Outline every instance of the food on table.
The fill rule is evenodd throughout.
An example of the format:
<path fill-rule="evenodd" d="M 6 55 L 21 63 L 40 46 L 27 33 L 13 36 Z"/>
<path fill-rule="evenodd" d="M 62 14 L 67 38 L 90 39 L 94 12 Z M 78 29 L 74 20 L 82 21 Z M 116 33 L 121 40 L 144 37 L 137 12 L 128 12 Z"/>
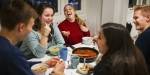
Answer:
<path fill-rule="evenodd" d="M 54 67 L 59 60 L 60 62 L 60 59 L 58 58 L 53 58 L 51 59 L 47 61 L 46 60 L 46 64 L 50 67 Z"/>
<path fill-rule="evenodd" d="M 47 49 L 51 52 L 49 53 L 53 55 L 58 55 L 60 48 L 57 46 L 53 46 Z"/>
<path fill-rule="evenodd" d="M 83 65 L 79 65 L 79 67 L 77 69 L 78 72 L 85 75 L 89 74 L 93 68 L 91 65 L 87 64 L 81 64 Z"/>
<path fill-rule="evenodd" d="M 48 65 L 43 63 L 39 63 L 34 65 L 31 67 L 31 70 L 34 71 L 32 72 L 36 74 L 37 73 L 45 73 L 48 68 Z"/>
<path fill-rule="evenodd" d="M 88 58 L 92 58 L 97 56 L 97 54 L 94 50 L 86 49 L 81 50 L 83 49 L 77 49 L 77 50 L 73 52 L 73 54 L 77 54 L 79 57 Z"/>

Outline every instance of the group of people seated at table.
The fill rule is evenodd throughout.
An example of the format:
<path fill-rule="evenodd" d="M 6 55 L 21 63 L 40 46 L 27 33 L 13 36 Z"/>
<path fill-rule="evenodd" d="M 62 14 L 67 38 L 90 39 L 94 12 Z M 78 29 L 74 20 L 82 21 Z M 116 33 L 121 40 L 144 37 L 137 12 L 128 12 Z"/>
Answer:
<path fill-rule="evenodd" d="M 88 28 L 84 21 L 78 17 L 78 16 L 75 12 L 75 10 L 72 5 L 69 4 L 65 5 L 64 9 L 64 13 L 66 17 L 66 18 L 63 22 L 58 25 L 54 24 L 53 21 L 53 17 L 55 13 L 55 12 L 54 8 L 50 5 L 45 3 L 41 4 L 39 6 L 35 8 L 39 16 L 38 17 L 35 21 L 35 25 L 33 26 L 33 30 L 23 41 L 20 47 L 20 50 L 23 52 L 27 59 L 29 59 L 39 57 L 44 57 L 45 54 L 48 49 L 49 48 L 53 46 L 63 47 L 65 44 L 68 45 L 73 45 L 82 42 L 82 37 L 89 36 L 90 36 L 90 33 Z"/>
<path fill-rule="evenodd" d="M 64 13 L 66 17 L 66 19 L 57 26 L 57 25 L 53 23 L 53 18 L 55 11 L 53 7 L 48 4 L 42 4 L 35 8 L 35 9 L 26 3 L 22 0 L 2 0 L 0 3 L 4 3 L 0 7 L 0 21 L 1 25 L 0 38 L 0 74 L 5 75 L 33 75 L 33 74 L 30 67 L 28 62 L 25 60 L 37 57 L 44 57 L 44 56 L 46 52 L 49 47 L 57 45 L 58 46 L 64 46 L 64 44 L 73 45 L 81 42 L 82 41 L 82 37 L 89 36 L 90 36 L 90 33 L 88 28 L 84 21 L 76 14 L 75 10 L 72 5 L 69 4 L 65 5 L 64 9 Z M 145 62 L 145 57 L 146 57 L 141 51 L 143 47 L 139 44 L 141 39 L 140 39 L 136 42 L 138 46 L 135 46 L 133 41 L 129 33 L 126 29 L 122 24 L 114 23 L 106 23 L 102 25 L 97 38 L 95 38 L 95 40 L 98 46 L 99 50 L 99 52 L 103 54 L 102 58 L 97 59 L 101 59 L 97 64 L 94 69 L 93 75 L 145 75 L 149 75 L 149 73 L 148 58 Z M 150 16 L 146 14 L 145 14 L 149 9 L 150 11 L 150 6 L 146 6 L 138 9 L 134 12 L 134 19 L 136 20 L 142 16 L 144 20 L 135 22 L 133 23 L 137 24 L 138 29 L 140 29 L 143 33 L 147 30 L 145 34 L 149 32 L 147 29 L 149 28 L 150 22 Z M 53 75 L 64 75 L 65 63 L 58 61 L 53 70 Z M 21 43 L 20 49 L 14 46 L 20 41 L 22 41 L 22 45 Z M 141 23 L 141 25 L 145 24 L 145 27 L 140 26 Z M 140 36 L 144 38 L 144 34 Z M 142 24 L 142 21 L 147 22 Z M 142 14 L 138 15 L 136 15 L 140 13 L 142 13 Z M 144 17 L 143 15 L 143 11 L 144 13 Z M 139 46 L 140 48 L 136 47 Z M 144 9 L 146 10 L 141 10 Z M 38 13 L 38 18 L 37 16 Z M 33 31 L 32 29 L 33 26 Z"/>

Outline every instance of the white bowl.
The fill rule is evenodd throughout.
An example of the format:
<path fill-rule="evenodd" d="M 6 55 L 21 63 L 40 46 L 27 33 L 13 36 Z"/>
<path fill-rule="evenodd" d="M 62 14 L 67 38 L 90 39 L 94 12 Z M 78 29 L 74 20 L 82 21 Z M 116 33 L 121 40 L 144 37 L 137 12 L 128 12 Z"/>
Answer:
<path fill-rule="evenodd" d="M 49 66 L 43 63 L 39 63 L 34 65 L 31 67 L 32 72 L 36 75 L 45 75 L 46 70 L 47 72 L 48 67 Z"/>
<path fill-rule="evenodd" d="M 91 37 L 83 37 L 82 39 L 82 43 L 86 45 L 92 45 L 93 43 L 93 38 Z"/>

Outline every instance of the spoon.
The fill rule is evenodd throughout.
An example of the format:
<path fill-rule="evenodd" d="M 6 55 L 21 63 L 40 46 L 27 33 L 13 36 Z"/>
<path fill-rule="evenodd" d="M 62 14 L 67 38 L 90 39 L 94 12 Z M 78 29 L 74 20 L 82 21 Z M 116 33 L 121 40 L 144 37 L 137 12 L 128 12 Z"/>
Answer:
<path fill-rule="evenodd" d="M 86 66 L 86 58 L 82 58 L 84 59 L 84 65 L 82 66 Z"/>

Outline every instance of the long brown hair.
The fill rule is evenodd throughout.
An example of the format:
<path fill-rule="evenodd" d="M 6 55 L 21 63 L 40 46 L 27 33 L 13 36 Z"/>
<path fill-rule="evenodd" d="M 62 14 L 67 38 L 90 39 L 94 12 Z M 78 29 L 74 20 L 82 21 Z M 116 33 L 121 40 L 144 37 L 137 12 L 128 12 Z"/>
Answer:
<path fill-rule="evenodd" d="M 106 40 L 106 44 L 108 48 L 107 52 L 102 56 L 102 60 L 99 62 L 107 60 L 108 58 L 110 59 L 109 63 L 111 63 L 110 68 L 110 74 L 113 75 L 149 75 L 147 67 L 143 56 L 139 49 L 137 49 L 137 48 L 134 44 L 132 39 L 131 38 L 129 33 L 123 25 L 115 23 L 106 23 L 101 26 L 102 30 L 103 33 Z"/>
<path fill-rule="evenodd" d="M 39 18 L 42 14 L 46 8 L 49 8 L 53 10 L 53 16 L 55 14 L 55 10 L 54 7 L 47 3 L 43 3 L 39 4 L 36 8 L 36 12 L 37 10 L 38 17 L 35 21 L 35 26 L 34 24 L 33 29 L 37 31 L 40 30 L 42 24 L 41 23 L 41 22 Z"/>

